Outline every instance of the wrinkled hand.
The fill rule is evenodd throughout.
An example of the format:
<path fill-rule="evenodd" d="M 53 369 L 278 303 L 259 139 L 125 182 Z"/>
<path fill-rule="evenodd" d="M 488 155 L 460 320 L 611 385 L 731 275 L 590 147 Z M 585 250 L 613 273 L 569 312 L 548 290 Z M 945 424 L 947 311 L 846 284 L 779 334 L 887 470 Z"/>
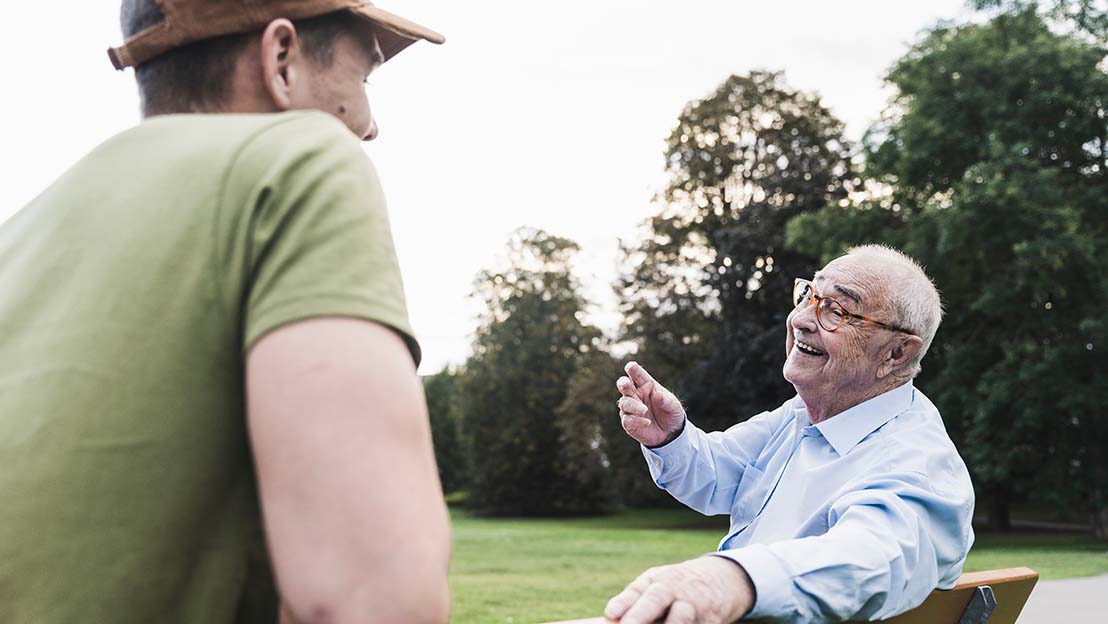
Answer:
<path fill-rule="evenodd" d="M 650 447 L 660 446 L 672 440 L 682 429 L 685 419 L 685 413 L 677 398 L 654 380 L 646 370 L 636 362 L 630 362 L 624 367 L 628 375 L 619 378 L 616 383 L 617 389 L 622 395 L 618 402 L 623 429 L 633 438 L 645 446 Z"/>
<path fill-rule="evenodd" d="M 730 560 L 715 556 L 705 556 L 678 564 L 648 569 L 619 594 L 610 600 L 605 609 L 605 616 L 622 624 L 649 624 L 664 619 L 664 624 L 730 624 L 740 619 L 749 612 L 753 605 L 755 594 L 749 577 L 741 566 Z"/>

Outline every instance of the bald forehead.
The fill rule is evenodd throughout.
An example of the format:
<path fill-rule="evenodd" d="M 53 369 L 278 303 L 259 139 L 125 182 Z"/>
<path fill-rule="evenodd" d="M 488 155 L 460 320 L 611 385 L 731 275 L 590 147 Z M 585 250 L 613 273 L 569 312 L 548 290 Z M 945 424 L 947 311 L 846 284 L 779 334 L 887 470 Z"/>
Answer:
<path fill-rule="evenodd" d="M 814 282 L 819 290 L 827 294 L 834 292 L 837 296 L 846 298 L 857 306 L 863 305 L 871 309 L 884 307 L 886 295 L 893 278 L 887 265 L 876 258 L 868 258 L 859 253 L 836 258 L 815 274 Z"/>

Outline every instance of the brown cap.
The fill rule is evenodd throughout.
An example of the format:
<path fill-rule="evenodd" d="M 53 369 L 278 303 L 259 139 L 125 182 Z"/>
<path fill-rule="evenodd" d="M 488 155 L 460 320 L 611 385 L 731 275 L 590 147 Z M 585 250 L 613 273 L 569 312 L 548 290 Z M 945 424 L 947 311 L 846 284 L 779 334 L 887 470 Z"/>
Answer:
<path fill-rule="evenodd" d="M 163 53 L 196 41 L 231 34 L 259 30 L 274 19 L 285 18 L 293 20 L 309 18 L 341 10 L 346 10 L 373 23 L 386 61 L 420 38 L 440 45 L 446 39 L 439 33 L 376 7 L 370 2 L 361 0 L 156 0 L 164 16 L 162 21 L 128 38 L 122 46 L 108 49 L 108 54 L 116 69 L 139 65 Z"/>

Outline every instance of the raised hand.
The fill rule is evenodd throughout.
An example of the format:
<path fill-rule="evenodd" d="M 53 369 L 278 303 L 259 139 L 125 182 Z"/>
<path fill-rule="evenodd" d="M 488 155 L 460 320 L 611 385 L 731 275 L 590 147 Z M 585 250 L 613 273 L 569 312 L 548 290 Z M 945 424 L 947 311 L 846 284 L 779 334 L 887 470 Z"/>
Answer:
<path fill-rule="evenodd" d="M 621 396 L 618 402 L 623 429 L 633 438 L 645 446 L 654 447 L 666 444 L 678 435 L 684 425 L 685 413 L 680 403 L 676 397 L 653 379 L 649 373 L 639 364 L 632 361 L 625 365 L 626 376 L 620 377 L 615 384 Z"/>

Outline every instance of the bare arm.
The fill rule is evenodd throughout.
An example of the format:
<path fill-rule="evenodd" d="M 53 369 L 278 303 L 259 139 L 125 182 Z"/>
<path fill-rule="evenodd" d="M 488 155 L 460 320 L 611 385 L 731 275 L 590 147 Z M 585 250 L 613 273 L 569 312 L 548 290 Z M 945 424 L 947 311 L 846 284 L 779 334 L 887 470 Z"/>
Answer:
<path fill-rule="evenodd" d="M 446 622 L 448 611 L 447 569 L 450 544 L 448 519 L 435 466 L 423 393 L 406 347 L 394 332 L 374 323 L 351 319 L 328 318 L 304 321 L 278 329 L 255 343 L 247 359 L 248 420 L 268 541 L 283 606 L 283 620 L 305 623 Z"/>

